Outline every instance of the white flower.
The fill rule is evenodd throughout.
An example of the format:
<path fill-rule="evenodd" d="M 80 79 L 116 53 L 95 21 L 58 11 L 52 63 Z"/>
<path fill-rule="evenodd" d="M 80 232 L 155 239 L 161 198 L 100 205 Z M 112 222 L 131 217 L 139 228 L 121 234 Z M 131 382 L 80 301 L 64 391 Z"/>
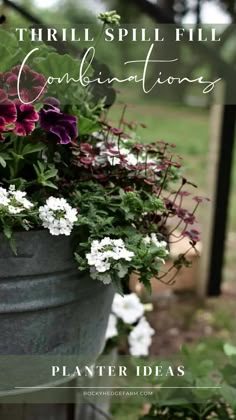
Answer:
<path fill-rule="evenodd" d="M 125 156 L 129 155 L 129 149 L 128 149 L 125 147 L 121 147 L 119 150 L 120 154 Z"/>
<path fill-rule="evenodd" d="M 115 166 L 120 164 L 121 162 L 120 158 L 118 157 L 112 156 L 108 156 L 107 159 L 111 166 Z"/>
<path fill-rule="evenodd" d="M 106 165 L 107 161 L 107 157 L 102 155 L 97 155 L 99 156 L 95 156 L 95 158 L 92 163 L 93 166 L 97 167 Z"/>
<path fill-rule="evenodd" d="M 148 156 L 146 151 L 140 152 L 136 156 L 132 151 L 132 145 L 127 144 L 128 140 L 126 139 L 116 138 L 110 133 L 106 135 L 106 139 L 101 133 L 94 133 L 93 136 L 97 141 L 96 146 L 99 150 L 99 155 L 94 159 L 93 164 L 95 166 L 100 166 L 105 165 L 108 163 L 112 166 L 120 165 L 120 166 L 124 167 L 132 172 L 133 171 L 132 167 L 136 166 L 138 164 L 148 165 L 151 169 L 152 173 L 155 172 L 155 178 L 158 179 L 159 178 L 158 173 L 161 171 L 158 167 L 159 159 Z M 142 172 L 140 169 L 139 175 L 146 177 L 146 168 Z M 124 159 L 120 158 L 124 156 Z"/>
<path fill-rule="evenodd" d="M 118 335 L 117 324 L 117 319 L 115 315 L 114 314 L 110 314 L 108 322 L 108 324 L 106 332 L 106 340 L 110 339 Z"/>
<path fill-rule="evenodd" d="M 116 261 L 122 260 L 127 261 L 131 261 L 134 255 L 134 253 L 126 249 L 125 244 L 122 239 L 113 239 L 106 237 L 99 241 L 97 240 L 92 241 L 90 253 L 87 253 L 86 256 L 88 264 L 91 268 L 90 271 L 92 278 L 96 278 L 102 281 L 107 284 L 110 283 L 107 276 L 101 277 L 100 273 L 105 273 L 110 270 L 112 265 L 117 269 L 118 274 L 120 278 L 124 277 L 128 270 L 124 265 L 120 264 L 115 265 Z"/>
<path fill-rule="evenodd" d="M 165 258 L 169 255 L 169 251 L 167 249 L 167 242 L 163 240 L 161 241 L 158 239 L 157 234 L 153 233 L 152 233 L 149 235 L 145 236 L 142 240 L 144 244 L 149 245 L 153 245 L 158 249 L 159 249 L 161 253 L 161 257 L 156 256 L 156 260 L 164 264 L 165 264 Z"/>
<path fill-rule="evenodd" d="M 109 138 L 105 141 L 99 141 L 96 145 L 100 150 L 100 154 L 96 157 L 94 162 L 94 166 L 98 166 L 106 164 L 108 161 L 111 166 L 121 165 L 126 167 L 127 165 L 134 166 L 138 163 L 138 161 L 134 154 L 130 152 L 129 148 L 122 146 L 125 142 L 124 138 L 121 145 L 119 145 L 117 139 Z M 125 157 L 124 163 L 120 157 L 121 156 Z M 116 154 L 120 154 L 117 157 Z"/>
<path fill-rule="evenodd" d="M 146 303 L 145 305 L 144 303 L 144 308 L 145 312 L 149 312 L 153 311 L 153 304 L 151 303 Z"/>
<path fill-rule="evenodd" d="M 143 238 L 143 242 L 147 245 L 149 245 L 151 243 L 151 239 L 150 236 L 147 235 L 147 236 Z"/>
<path fill-rule="evenodd" d="M 126 158 L 126 164 L 132 166 L 133 166 L 137 165 L 138 161 L 134 154 L 131 153 L 127 155 Z"/>
<path fill-rule="evenodd" d="M 149 353 L 149 348 L 152 342 L 152 338 L 151 338 L 155 333 L 155 331 L 150 325 L 145 318 L 146 317 L 142 317 L 137 326 L 133 329 L 129 335 L 128 340 L 130 348 L 130 354 L 134 356 L 147 356 Z"/>
<path fill-rule="evenodd" d="M 115 295 L 112 306 L 112 311 L 118 318 L 122 319 L 122 321 L 128 324 L 132 324 L 136 322 L 139 318 L 143 316 L 144 312 L 144 307 L 135 293 L 133 293 L 122 296 L 118 294 Z"/>
<path fill-rule="evenodd" d="M 9 195 L 14 199 L 12 200 L 16 202 L 16 206 L 22 205 L 21 206 L 25 209 L 29 209 L 34 205 L 27 199 L 26 198 L 26 192 L 18 191 L 20 190 L 15 190 L 14 186 L 10 186 Z"/>
<path fill-rule="evenodd" d="M 9 190 L 3 189 L 5 188 L 0 187 L 0 206 L 3 206 L 4 210 L 5 210 L 11 214 L 18 214 L 33 207 L 33 205 L 26 197 L 26 192 L 20 191 L 21 190 L 16 190 L 14 185 L 10 185 Z"/>
<path fill-rule="evenodd" d="M 8 212 L 11 214 L 18 214 L 20 213 L 25 209 L 11 205 L 8 205 Z"/>
<path fill-rule="evenodd" d="M 10 198 L 9 200 L 9 195 L 7 190 L 1 187 L 0 188 L 0 205 L 2 206 L 6 206 L 9 204 Z"/>
<path fill-rule="evenodd" d="M 63 235 L 70 236 L 73 226 L 77 219 L 77 210 L 71 207 L 64 198 L 56 198 L 51 196 L 47 200 L 45 205 L 39 208 L 39 217 L 42 221 L 43 227 L 48 229 L 52 235 Z"/>
<path fill-rule="evenodd" d="M 151 236 L 151 242 L 158 248 L 166 248 L 167 246 L 167 242 L 163 241 L 159 241 L 159 240 L 157 236 L 155 233 L 151 233 L 150 238 Z"/>

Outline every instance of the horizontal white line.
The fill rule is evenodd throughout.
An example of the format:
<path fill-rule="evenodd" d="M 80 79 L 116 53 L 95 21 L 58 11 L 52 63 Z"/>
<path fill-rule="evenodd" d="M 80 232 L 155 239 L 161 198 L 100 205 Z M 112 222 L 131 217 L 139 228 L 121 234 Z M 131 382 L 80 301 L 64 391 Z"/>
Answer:
<path fill-rule="evenodd" d="M 71 387 L 73 386 L 68 387 L 54 386 L 56 387 L 51 386 L 47 387 L 41 386 L 35 386 L 31 387 L 15 387 L 15 389 L 56 389 L 60 388 L 65 389 L 220 389 L 223 387 L 219 386 L 209 387 L 203 386 L 193 387 L 195 386 L 181 387 L 164 387 L 160 386 L 148 387 L 105 387 L 107 386 L 101 387 Z"/>

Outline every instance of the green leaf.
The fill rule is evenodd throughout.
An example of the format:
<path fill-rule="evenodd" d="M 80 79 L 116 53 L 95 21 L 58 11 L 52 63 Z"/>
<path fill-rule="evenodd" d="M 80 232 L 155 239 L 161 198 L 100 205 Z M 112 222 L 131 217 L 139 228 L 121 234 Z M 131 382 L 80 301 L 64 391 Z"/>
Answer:
<path fill-rule="evenodd" d="M 223 348 L 225 355 L 230 356 L 228 357 L 236 355 L 236 347 L 228 343 L 224 344 Z"/>
<path fill-rule="evenodd" d="M 184 356 L 188 358 L 190 354 L 190 350 L 184 343 L 181 348 L 181 351 Z"/>
<path fill-rule="evenodd" d="M 45 179 L 48 179 L 56 177 L 56 176 L 58 172 L 58 170 L 54 168 L 55 169 L 50 169 L 46 171 L 45 171 L 44 175 Z"/>
<path fill-rule="evenodd" d="M 15 238 L 12 236 L 10 239 L 10 246 L 14 254 L 17 255 L 17 250 Z"/>
<path fill-rule="evenodd" d="M 43 151 L 45 149 L 45 145 L 41 143 L 37 144 L 36 144 L 29 143 L 25 145 L 22 151 L 22 155 L 24 156 L 30 154 Z"/>
<path fill-rule="evenodd" d="M 3 72 L 10 71 L 12 67 L 13 67 L 19 63 L 23 57 L 23 51 L 19 48 L 15 51 L 10 51 L 10 49 L 5 46 L 3 46 L 2 42 L 2 38 L 1 40 L 0 51 L 1 58 L 0 65 L 0 71 Z"/>
<path fill-rule="evenodd" d="M 192 389 L 192 391 L 194 395 L 197 399 L 204 400 L 205 400 L 213 396 L 217 391 L 221 391 L 220 390 L 213 388 L 218 385 L 214 383 L 214 381 L 208 378 L 200 377 L 202 378 L 196 379 L 195 384 L 196 387 Z"/>
<path fill-rule="evenodd" d="M 23 155 L 17 153 L 13 151 L 10 152 L 14 159 L 17 161 L 19 160 L 19 161 L 24 159 Z"/>
<path fill-rule="evenodd" d="M 236 407 L 236 388 L 232 387 L 228 385 L 223 385 L 220 392 L 223 397 L 232 407 Z"/>
<path fill-rule="evenodd" d="M 4 45 L 8 47 L 8 49 L 15 50 L 13 49 L 17 49 L 18 45 L 18 42 L 16 36 L 9 31 L 6 30 L 1 28 L 0 31 L 1 46 L 2 45 Z"/>
<path fill-rule="evenodd" d="M 4 169 L 6 166 L 6 161 L 4 160 L 2 156 L 0 156 L 0 164 Z"/>
<path fill-rule="evenodd" d="M 10 226 L 6 224 L 4 224 L 3 227 L 3 231 L 6 238 L 9 239 L 12 237 L 12 230 L 11 226 Z"/>
<path fill-rule="evenodd" d="M 91 133 L 97 131 L 101 128 L 101 124 L 96 121 L 93 120 L 82 116 L 80 114 L 79 119 L 79 134 L 82 135 L 90 134 Z"/>
<path fill-rule="evenodd" d="M 44 187 L 45 186 L 55 189 L 58 189 L 58 187 L 50 181 L 48 181 L 44 180 L 46 181 L 41 181 L 41 183 Z"/>
<path fill-rule="evenodd" d="M 114 287 L 116 292 L 120 294 L 122 297 L 124 294 L 124 293 L 121 281 L 117 274 L 115 272 L 112 279 L 112 283 Z"/>
<path fill-rule="evenodd" d="M 223 375 L 224 381 L 225 382 L 230 385 L 236 387 L 236 366 L 235 366 L 230 363 L 231 364 L 226 364 L 222 370 L 221 373 Z"/>
<path fill-rule="evenodd" d="M 34 59 L 34 66 L 35 70 L 45 75 L 46 80 L 50 76 L 55 78 L 62 79 L 63 76 L 68 74 L 68 77 L 76 80 L 80 78 L 79 77 L 80 66 L 81 60 L 73 58 L 68 54 L 61 55 L 55 52 L 51 52 L 45 57 L 38 57 Z M 67 78 L 65 77 L 62 82 L 63 85 L 66 85 Z M 72 80 L 71 83 L 75 83 Z"/>
<path fill-rule="evenodd" d="M 45 169 L 45 164 L 39 161 L 37 161 L 37 165 L 33 164 L 33 166 L 37 174 L 44 173 L 44 172 L 46 168 Z"/>
<path fill-rule="evenodd" d="M 16 36 L 9 31 L 7 31 L 1 28 L 0 31 L 0 40 L 1 38 L 0 53 L 1 57 L 0 64 L 0 72 L 10 71 L 12 67 L 18 64 L 23 61 L 24 54 L 17 40 Z"/>

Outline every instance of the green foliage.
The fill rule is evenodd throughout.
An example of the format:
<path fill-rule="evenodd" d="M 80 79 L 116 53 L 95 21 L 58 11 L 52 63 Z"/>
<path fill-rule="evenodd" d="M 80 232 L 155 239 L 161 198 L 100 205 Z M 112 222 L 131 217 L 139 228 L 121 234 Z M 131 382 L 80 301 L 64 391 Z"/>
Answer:
<path fill-rule="evenodd" d="M 119 25 L 121 17 L 120 17 L 115 10 L 99 14 L 98 19 L 102 21 L 102 22 L 106 24 L 110 24 Z"/>
<path fill-rule="evenodd" d="M 80 135 L 86 135 L 96 131 L 100 129 L 101 127 L 101 126 L 98 122 L 98 118 L 97 118 L 95 113 L 92 119 L 91 117 L 89 118 L 81 115 L 77 116 L 79 117 L 80 125 Z"/>
<path fill-rule="evenodd" d="M 78 59 L 73 58 L 68 54 L 61 55 L 55 52 L 49 50 L 41 52 L 39 48 L 39 52 L 33 57 L 32 64 L 36 71 L 44 75 L 46 79 L 53 78 L 51 83 L 48 86 L 48 92 L 49 96 L 54 96 L 56 97 L 65 104 L 78 104 L 78 99 L 80 102 L 80 96 L 84 96 L 84 90 L 78 81 L 81 61 Z M 90 76 L 92 71 L 90 70 Z"/>
<path fill-rule="evenodd" d="M 3 72 L 8 71 L 14 66 L 18 64 L 19 64 L 20 58 L 22 56 L 22 52 L 21 48 L 19 48 L 16 37 L 12 34 L 4 30 L 0 29 L 0 37 L 1 41 L 0 50 L 1 57 L 0 68 L 0 72 Z"/>
<path fill-rule="evenodd" d="M 37 177 L 37 183 L 43 186 L 48 187 L 55 189 L 59 189 L 58 188 L 55 183 L 52 182 L 51 179 L 56 179 L 56 178 L 58 171 L 53 164 L 49 165 L 49 169 L 45 168 L 45 166 L 42 162 L 38 161 L 37 162 L 37 166 L 35 163 L 33 166 L 35 170 Z"/>
<path fill-rule="evenodd" d="M 0 174 L 5 182 L 9 184 L 15 184 L 17 188 L 27 187 L 27 179 L 23 179 L 22 175 L 25 169 L 29 164 L 33 165 L 37 158 L 42 155 L 46 148 L 44 144 L 40 142 L 34 143 L 26 139 L 21 137 L 17 137 L 12 135 L 10 139 L 4 143 L 0 143 Z"/>
<path fill-rule="evenodd" d="M 187 371 L 181 381 L 176 384 L 177 388 L 170 390 L 162 390 L 160 401 L 152 405 L 149 413 L 139 420 L 152 420 L 161 418 L 165 420 L 177 420 L 181 418 L 192 420 L 236 420 L 236 348 L 227 342 L 223 347 L 222 343 L 214 354 L 213 349 L 208 346 L 208 343 L 201 343 L 194 348 L 183 346 L 182 351 L 182 359 L 181 363 L 186 367 Z M 174 386 L 173 378 L 162 381 L 161 386 Z M 213 353 L 214 360 L 211 358 Z M 212 387 L 219 387 L 214 389 Z"/>
<path fill-rule="evenodd" d="M 140 277 L 140 281 L 144 283 L 148 290 L 150 290 L 150 279 L 159 273 L 160 267 L 167 256 L 166 251 L 153 245 L 147 246 L 143 241 L 143 237 L 151 232 L 149 224 L 139 226 L 141 214 L 145 212 L 147 216 L 163 212 L 165 210 L 165 206 L 162 200 L 154 197 L 146 192 L 125 192 L 118 187 L 114 186 L 110 189 L 101 185 L 96 186 L 92 183 L 78 184 L 74 201 L 80 210 L 77 225 L 80 229 L 81 235 L 81 242 L 76 252 L 76 258 L 81 270 L 85 269 L 86 267 L 83 257 L 90 249 L 91 243 L 94 240 L 110 237 L 117 239 L 122 238 L 130 251 L 134 252 L 135 256 L 129 264 L 129 273 L 135 271 L 139 272 Z M 117 286 L 120 280 L 117 279 Z M 89 241 L 85 240 L 89 237 Z"/>
<path fill-rule="evenodd" d="M 124 212 L 126 220 L 134 220 L 141 216 L 143 213 L 152 214 L 159 211 L 161 212 L 165 211 L 165 206 L 163 200 L 156 197 L 152 195 L 147 193 L 143 193 L 143 197 L 139 192 L 125 192 L 122 190 L 119 191 L 121 202 L 120 207 Z"/>
<path fill-rule="evenodd" d="M 15 37 L 5 33 L 2 38 L 5 42 L 3 54 L 2 69 L 11 71 L 11 65 L 20 64 L 25 56 L 37 46 L 38 50 L 29 57 L 23 73 L 22 88 L 25 96 L 41 92 L 39 102 L 33 105 L 23 106 L 13 100 L 18 96 L 15 89 L 16 74 L 4 73 L 1 78 L 5 92 L 1 97 L 9 99 L 3 104 L 1 120 L 0 141 L 1 217 L 1 226 L 8 238 L 12 238 L 12 233 L 15 228 L 37 228 L 43 224 L 53 234 L 69 234 L 74 226 L 76 231 L 78 240 L 75 251 L 75 255 L 80 270 L 90 270 L 91 275 L 97 276 L 95 264 L 87 259 L 94 241 L 110 240 L 114 246 L 118 239 L 124 256 L 119 259 L 118 250 L 113 260 L 99 267 L 101 273 L 106 272 L 107 277 L 99 280 L 107 283 L 113 280 L 118 290 L 122 292 L 122 281 L 128 279 L 131 272 L 137 272 L 141 281 L 150 291 L 150 280 L 153 276 L 160 280 L 165 274 L 160 273 L 168 255 L 166 226 L 170 217 L 179 216 L 184 230 L 187 226 L 183 214 L 185 210 L 177 212 L 182 205 L 182 198 L 178 196 L 184 183 L 176 190 L 171 187 L 180 177 L 180 157 L 173 152 L 174 145 L 160 141 L 147 144 L 141 143 L 136 131 L 138 123 L 126 121 L 122 111 L 122 117 L 116 127 L 111 127 L 104 109 L 107 104 L 104 99 L 96 99 L 96 94 L 100 98 L 95 88 L 84 87 L 81 81 L 81 65 L 83 54 L 73 58 L 68 54 L 59 54 L 52 48 L 40 42 L 32 43 L 28 34 L 19 49 Z M 26 194 L 35 206 L 35 212 L 24 213 L 24 208 L 19 208 L 20 214 L 11 213 L 10 203 L 5 200 L 10 185 L 16 188 L 19 194 Z M 46 206 L 46 214 L 39 219 L 40 208 L 48 198 L 52 205 L 63 202 L 67 210 L 57 212 Z M 115 12 L 109 12 L 100 16 L 104 24 L 111 23 L 118 24 L 119 18 Z M 86 71 L 87 78 L 99 73 L 99 64 L 94 61 Z M 187 265 L 186 251 L 173 266 L 175 272 L 183 265 Z M 66 230 L 57 228 L 64 223 Z M 32 87 L 32 92 L 28 90 L 28 81 Z M 196 220 L 192 210 L 191 221 Z M 189 231 L 181 234 L 189 236 Z M 53 222 L 57 227 L 50 228 Z M 6 118 L 8 111 L 12 114 Z M 193 239 L 189 245 L 194 246 Z"/>

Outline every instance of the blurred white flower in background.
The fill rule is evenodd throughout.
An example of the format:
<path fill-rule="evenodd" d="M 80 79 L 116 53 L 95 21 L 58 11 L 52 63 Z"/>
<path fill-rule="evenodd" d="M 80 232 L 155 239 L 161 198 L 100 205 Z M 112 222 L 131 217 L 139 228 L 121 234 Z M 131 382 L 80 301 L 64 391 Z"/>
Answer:
<path fill-rule="evenodd" d="M 149 348 L 152 342 L 152 337 L 155 333 L 155 331 L 150 325 L 145 318 L 146 317 L 142 317 L 138 324 L 134 328 L 129 335 L 128 340 L 130 348 L 130 354 L 134 356 L 147 356 L 149 353 Z"/>
<path fill-rule="evenodd" d="M 130 324 L 136 323 L 138 319 L 143 316 L 144 312 L 144 307 L 137 295 L 134 293 L 133 293 L 122 296 L 118 294 L 115 295 L 112 307 L 112 312 L 125 323 Z"/>
<path fill-rule="evenodd" d="M 155 331 L 150 325 L 143 315 L 146 310 L 149 311 L 153 309 L 153 304 L 142 304 L 139 298 L 135 293 L 133 293 L 122 296 L 119 294 L 115 294 L 112 306 L 112 312 L 109 318 L 106 334 L 106 341 L 117 336 L 119 337 L 119 325 L 121 328 L 123 338 L 126 330 L 129 348 L 129 351 L 132 356 L 147 356 L 149 353 L 149 349 L 152 342 L 152 337 L 155 333 Z M 122 325 L 119 320 L 123 321 L 123 327 Z"/>
<path fill-rule="evenodd" d="M 107 330 L 106 331 L 106 340 L 116 337 L 118 335 L 117 324 L 117 319 L 115 315 L 114 314 L 110 314 L 108 322 Z"/>

